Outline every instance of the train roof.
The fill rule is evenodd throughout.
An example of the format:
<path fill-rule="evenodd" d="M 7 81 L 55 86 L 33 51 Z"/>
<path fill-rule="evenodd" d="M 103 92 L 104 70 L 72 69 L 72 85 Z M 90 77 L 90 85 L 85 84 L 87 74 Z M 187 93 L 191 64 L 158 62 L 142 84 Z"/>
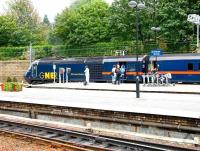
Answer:
<path fill-rule="evenodd" d="M 200 53 L 187 53 L 183 54 L 165 54 L 156 58 L 158 59 L 156 60 L 161 60 L 159 61 L 164 60 L 199 60 L 200 58 Z M 156 57 L 152 57 L 151 55 L 151 60 L 154 60 Z"/>
<path fill-rule="evenodd" d="M 127 61 L 127 59 L 131 61 L 136 58 L 133 56 L 105 56 L 103 57 L 88 57 L 72 58 L 43 58 L 36 61 L 37 62 L 41 64 L 50 63 L 67 63 L 65 62 L 71 63 L 69 62 L 73 63 L 82 62 L 86 63 L 95 62 L 109 62 L 109 60 L 112 61 L 114 60 L 119 61 Z"/>
<path fill-rule="evenodd" d="M 104 63 L 105 62 L 127 62 L 136 61 L 136 55 L 133 55 L 129 56 L 113 56 L 95 57 L 85 57 L 67 58 L 43 58 L 35 61 L 35 63 L 45 64 L 46 63 L 64 63 L 68 62 L 69 63 L 81 63 L 100 62 Z M 185 53 L 183 54 L 163 54 L 162 56 L 158 56 L 157 58 L 154 56 L 150 56 L 150 60 L 154 60 L 157 59 L 158 61 L 165 60 L 194 60 L 200 59 L 200 53 Z M 139 62 L 140 61 L 147 55 L 139 55 L 138 58 Z"/>
<path fill-rule="evenodd" d="M 39 64 L 49 64 L 50 63 L 55 64 L 60 63 L 64 63 L 68 62 L 69 63 L 70 62 L 74 63 L 74 62 L 78 63 L 76 62 L 84 62 L 85 59 L 81 58 L 42 58 L 44 59 L 40 59 L 38 60 Z"/>

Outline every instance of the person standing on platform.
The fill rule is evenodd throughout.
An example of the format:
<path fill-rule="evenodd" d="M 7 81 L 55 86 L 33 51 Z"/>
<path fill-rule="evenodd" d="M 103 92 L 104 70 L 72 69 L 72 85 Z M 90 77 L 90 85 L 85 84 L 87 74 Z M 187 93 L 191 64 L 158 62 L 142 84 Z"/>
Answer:
<path fill-rule="evenodd" d="M 121 77 L 120 75 L 121 79 L 121 83 L 123 83 L 125 79 L 125 67 L 122 63 L 120 70 Z"/>
<path fill-rule="evenodd" d="M 115 84 L 116 78 L 116 74 L 115 69 L 116 71 L 116 67 L 117 66 L 113 65 L 112 72 L 112 84 Z"/>
<path fill-rule="evenodd" d="M 88 85 L 89 83 L 90 75 L 88 66 L 86 64 L 84 72 L 85 74 L 85 84 L 83 85 Z"/>
<path fill-rule="evenodd" d="M 118 63 L 116 70 L 115 69 L 116 77 L 115 84 L 118 84 L 119 86 L 120 82 L 120 75 L 121 77 L 120 70 L 120 65 Z"/>

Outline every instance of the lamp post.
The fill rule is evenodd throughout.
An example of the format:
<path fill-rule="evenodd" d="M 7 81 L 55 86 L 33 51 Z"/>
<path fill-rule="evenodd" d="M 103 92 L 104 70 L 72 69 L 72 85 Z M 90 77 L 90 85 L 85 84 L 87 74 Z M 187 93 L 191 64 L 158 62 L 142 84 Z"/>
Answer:
<path fill-rule="evenodd" d="M 188 17 L 187 21 L 188 21 L 196 25 L 197 25 L 197 48 L 199 48 L 199 30 L 200 20 L 200 16 L 196 14 L 189 14 Z"/>
<path fill-rule="evenodd" d="M 139 81 L 138 66 L 138 37 L 139 27 L 138 23 L 139 15 L 139 10 L 145 9 L 145 4 L 143 3 L 137 3 L 136 1 L 132 0 L 128 3 L 129 7 L 136 9 L 136 98 L 140 98 L 140 92 Z"/>
<path fill-rule="evenodd" d="M 187 21 L 192 22 L 192 23 L 197 25 L 197 48 L 199 48 L 199 32 L 200 20 L 200 16 L 196 14 L 189 14 L 188 17 Z"/>
<path fill-rule="evenodd" d="M 151 30 L 155 32 L 155 41 L 156 43 L 157 33 L 157 32 L 161 30 L 161 28 L 159 27 L 151 27 Z"/>
<path fill-rule="evenodd" d="M 155 43 L 156 47 L 158 47 L 157 43 L 157 39 L 156 41 L 157 37 L 157 32 L 158 32 L 162 29 L 159 27 L 151 27 L 151 30 L 155 32 Z"/>

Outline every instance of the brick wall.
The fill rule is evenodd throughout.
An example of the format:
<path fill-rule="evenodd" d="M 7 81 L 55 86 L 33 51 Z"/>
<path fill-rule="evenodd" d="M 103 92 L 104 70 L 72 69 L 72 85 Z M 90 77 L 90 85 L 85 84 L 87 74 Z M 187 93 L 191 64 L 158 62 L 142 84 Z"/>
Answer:
<path fill-rule="evenodd" d="M 24 77 L 23 79 L 24 74 L 28 68 L 29 64 L 29 61 L 25 60 L 15 60 L 17 61 L 13 60 L 15 61 L 0 61 L 0 82 L 5 82 L 7 79 L 7 77 L 12 77 L 10 78 L 16 77 L 18 81 L 22 81 L 23 80 L 24 82 Z"/>

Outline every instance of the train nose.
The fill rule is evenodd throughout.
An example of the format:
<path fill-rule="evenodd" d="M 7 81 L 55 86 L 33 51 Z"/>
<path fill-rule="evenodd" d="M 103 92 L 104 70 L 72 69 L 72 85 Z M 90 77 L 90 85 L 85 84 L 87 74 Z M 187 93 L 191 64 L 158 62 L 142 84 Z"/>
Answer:
<path fill-rule="evenodd" d="M 24 76 L 25 81 L 30 84 L 31 84 L 31 76 L 30 78 L 28 71 Z"/>

